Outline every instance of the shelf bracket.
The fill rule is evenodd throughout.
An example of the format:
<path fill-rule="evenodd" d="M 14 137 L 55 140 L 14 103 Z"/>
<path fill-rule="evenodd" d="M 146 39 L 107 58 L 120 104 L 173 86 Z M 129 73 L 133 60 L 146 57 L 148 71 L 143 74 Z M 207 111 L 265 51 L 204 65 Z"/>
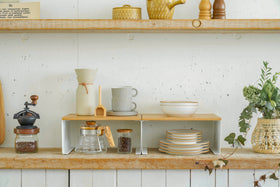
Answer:
<path fill-rule="evenodd" d="M 143 147 L 143 120 L 140 120 L 140 147 L 136 149 L 136 154 L 140 155 L 144 155 L 148 154 L 148 149 L 145 147 Z"/>

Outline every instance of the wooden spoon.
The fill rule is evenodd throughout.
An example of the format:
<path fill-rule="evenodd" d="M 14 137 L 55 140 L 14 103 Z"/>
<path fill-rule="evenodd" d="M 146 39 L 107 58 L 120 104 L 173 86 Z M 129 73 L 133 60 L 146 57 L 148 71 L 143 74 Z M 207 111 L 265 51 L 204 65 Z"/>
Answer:
<path fill-rule="evenodd" d="M 95 116 L 104 116 L 105 118 L 106 114 L 106 109 L 101 103 L 101 86 L 99 86 L 99 104 L 95 110 Z"/>
<path fill-rule="evenodd" d="M 4 100 L 2 88 L 1 81 L 0 82 L 0 144 L 2 144 L 4 142 L 5 138 L 5 115 L 4 104 Z"/>

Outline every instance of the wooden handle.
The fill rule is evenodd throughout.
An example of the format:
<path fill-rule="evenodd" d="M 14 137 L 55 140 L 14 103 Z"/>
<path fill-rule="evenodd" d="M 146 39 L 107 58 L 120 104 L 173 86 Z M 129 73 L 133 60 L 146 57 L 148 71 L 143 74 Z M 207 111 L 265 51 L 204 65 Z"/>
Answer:
<path fill-rule="evenodd" d="M 213 6 L 213 19 L 226 19 L 225 6 L 225 4 L 224 0 L 215 0 Z"/>
<path fill-rule="evenodd" d="M 32 100 L 32 104 L 37 104 L 37 101 L 39 97 L 37 95 L 33 95 L 29 98 Z"/>
<path fill-rule="evenodd" d="M 115 145 L 111 131 L 109 126 L 105 126 L 105 134 L 110 145 L 110 147 L 115 147 Z"/>
<path fill-rule="evenodd" d="M 185 0 L 177 0 L 175 1 L 170 4 L 168 4 L 168 8 L 171 9 L 177 5 L 182 4 L 183 4 L 187 1 Z"/>
<path fill-rule="evenodd" d="M 4 100 L 2 88 L 1 81 L 0 82 L 0 144 L 2 144 L 4 142 L 5 138 L 5 115 L 4 104 Z"/>
<path fill-rule="evenodd" d="M 200 4 L 199 5 L 200 12 L 199 15 L 199 19 L 204 19 L 208 20 L 211 19 L 211 4 L 209 0 L 201 0 Z"/>
<path fill-rule="evenodd" d="M 101 105 L 101 86 L 99 86 L 99 105 Z"/>

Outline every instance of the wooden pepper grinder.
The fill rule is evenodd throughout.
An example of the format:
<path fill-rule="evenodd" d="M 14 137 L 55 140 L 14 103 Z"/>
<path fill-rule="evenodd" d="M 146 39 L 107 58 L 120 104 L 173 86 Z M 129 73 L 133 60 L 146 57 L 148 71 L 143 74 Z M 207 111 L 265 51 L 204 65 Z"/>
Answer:
<path fill-rule="evenodd" d="M 209 0 L 201 0 L 199 7 L 200 11 L 199 15 L 199 19 L 211 19 L 211 4 Z"/>
<path fill-rule="evenodd" d="M 213 6 L 213 19 L 226 19 L 225 6 L 225 4 L 224 0 L 215 0 Z"/>

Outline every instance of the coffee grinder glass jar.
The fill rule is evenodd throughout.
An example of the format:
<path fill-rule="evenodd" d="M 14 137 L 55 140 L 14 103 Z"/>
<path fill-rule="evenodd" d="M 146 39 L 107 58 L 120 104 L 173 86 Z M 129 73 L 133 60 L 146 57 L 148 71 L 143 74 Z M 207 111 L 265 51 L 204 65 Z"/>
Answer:
<path fill-rule="evenodd" d="M 34 153 L 38 152 L 38 139 L 37 135 L 39 132 L 39 128 L 36 126 L 34 126 L 35 121 L 40 118 L 39 114 L 38 114 L 33 111 L 29 110 L 28 106 L 36 106 L 38 98 L 38 96 L 34 95 L 30 97 L 32 101 L 31 103 L 25 102 L 25 109 L 19 112 L 14 115 L 14 119 L 17 119 L 20 125 L 21 126 L 17 126 L 14 130 L 15 135 L 16 133 L 15 145 L 15 149 L 17 153 Z"/>
<path fill-rule="evenodd" d="M 15 128 L 14 131 L 14 132 L 16 135 L 15 144 L 15 148 L 17 153 L 34 153 L 38 152 L 38 139 L 37 135 L 39 132 L 39 128 L 33 129 L 19 129 Z"/>
<path fill-rule="evenodd" d="M 118 153 L 132 153 L 132 140 L 131 135 L 132 129 L 117 129 L 118 135 Z"/>

